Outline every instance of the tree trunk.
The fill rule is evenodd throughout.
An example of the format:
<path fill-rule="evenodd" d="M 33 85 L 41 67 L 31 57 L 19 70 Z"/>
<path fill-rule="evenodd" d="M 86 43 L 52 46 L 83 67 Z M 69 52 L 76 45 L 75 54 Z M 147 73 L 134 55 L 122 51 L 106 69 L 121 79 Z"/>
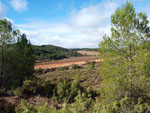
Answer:
<path fill-rule="evenodd" d="M 3 71 L 4 65 L 3 67 L 4 57 L 3 58 L 4 51 L 2 47 L 1 54 L 1 63 L 0 76 L 0 87 L 2 84 L 3 72 Z"/>

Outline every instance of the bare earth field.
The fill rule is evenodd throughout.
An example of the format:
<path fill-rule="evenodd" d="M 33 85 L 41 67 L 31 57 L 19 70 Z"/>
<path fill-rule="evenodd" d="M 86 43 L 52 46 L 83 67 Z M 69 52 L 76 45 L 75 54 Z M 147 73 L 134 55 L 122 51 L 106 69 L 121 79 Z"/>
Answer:
<path fill-rule="evenodd" d="M 87 55 L 98 56 L 98 52 L 94 51 L 88 51 L 80 50 L 82 51 L 78 51 L 76 52 L 84 55 Z"/>
<path fill-rule="evenodd" d="M 36 63 L 34 68 L 37 69 L 45 69 L 50 68 L 48 69 L 55 68 L 69 66 L 76 64 L 77 65 L 82 65 L 86 64 L 91 61 L 97 62 L 101 62 L 103 60 L 98 59 L 98 52 L 92 51 L 78 51 L 78 53 L 82 54 L 91 55 L 89 56 L 75 57 L 68 58 L 61 60 L 54 61 L 48 62 Z"/>
<path fill-rule="evenodd" d="M 61 60 L 49 62 L 44 62 L 35 64 L 35 69 L 39 69 L 40 67 L 40 69 L 55 68 L 69 66 L 74 65 L 72 64 L 82 65 L 86 64 L 91 61 L 98 62 L 99 62 L 103 61 L 94 56 L 85 56 L 83 57 L 76 57 L 68 58 Z"/>

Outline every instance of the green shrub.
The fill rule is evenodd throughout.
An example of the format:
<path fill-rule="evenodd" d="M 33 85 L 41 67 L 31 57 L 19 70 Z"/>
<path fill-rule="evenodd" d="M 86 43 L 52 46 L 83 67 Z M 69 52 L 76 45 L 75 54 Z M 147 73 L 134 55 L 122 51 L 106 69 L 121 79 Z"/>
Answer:
<path fill-rule="evenodd" d="M 43 74 L 43 69 L 39 68 L 40 69 L 36 69 L 35 72 L 36 76 L 38 73 L 39 75 Z"/>
<path fill-rule="evenodd" d="M 23 86 L 21 88 L 23 94 L 27 95 L 31 95 L 36 94 L 37 90 L 37 85 L 36 81 L 32 80 L 26 80 L 23 82 Z"/>
<path fill-rule="evenodd" d="M 64 67 L 59 67 L 58 70 L 62 70 L 62 71 L 70 69 L 66 66 Z"/>
<path fill-rule="evenodd" d="M 67 101 L 70 94 L 71 88 L 71 84 L 69 80 L 67 79 L 62 80 L 58 81 L 56 88 L 54 91 L 54 98 L 59 102 L 66 102 Z"/>
<path fill-rule="evenodd" d="M 72 69 L 79 69 L 83 68 L 83 67 L 75 64 L 73 66 L 72 64 Z"/>
<path fill-rule="evenodd" d="M 23 100 L 22 100 L 19 106 L 16 107 L 16 113 L 56 113 L 52 111 L 54 110 L 50 108 L 47 103 L 43 106 L 42 106 L 38 104 L 36 105 L 28 104 L 27 101 Z"/>
<path fill-rule="evenodd" d="M 118 101 L 115 101 L 111 104 L 107 104 L 100 102 L 94 104 L 93 109 L 96 113 L 97 112 L 100 110 L 100 113 L 105 113 L 103 112 L 110 113 L 149 113 L 150 111 L 150 105 L 149 103 L 145 103 L 144 100 L 143 101 L 140 97 L 138 100 L 137 104 L 132 105 L 134 104 L 132 103 L 131 102 L 131 101 L 129 97 L 126 96 L 124 97 Z"/>
<path fill-rule="evenodd" d="M 89 71 L 90 70 L 94 69 L 94 63 L 95 62 L 91 61 L 88 66 Z"/>
<path fill-rule="evenodd" d="M 33 95 L 37 93 L 37 88 L 38 90 L 37 84 L 35 80 L 25 80 L 23 83 L 22 87 L 19 87 L 14 90 L 14 94 L 18 96 L 24 96 Z"/>
<path fill-rule="evenodd" d="M 48 81 L 44 81 L 40 79 L 36 78 L 32 80 L 25 80 L 23 83 L 22 87 L 15 89 L 14 93 L 16 93 L 14 94 L 20 96 L 33 95 L 38 94 L 42 96 L 51 97 L 53 94 L 54 85 L 52 84 Z"/>
<path fill-rule="evenodd" d="M 75 102 L 71 104 L 70 109 L 71 112 L 74 113 L 72 112 L 81 113 L 87 112 L 86 113 L 90 112 L 90 110 L 92 103 L 92 98 L 90 98 L 90 94 L 88 97 L 85 93 L 78 92 L 78 94 L 75 98 Z"/>
<path fill-rule="evenodd" d="M 72 82 L 70 80 L 66 79 L 58 81 L 56 89 L 54 91 L 54 98 L 59 102 L 64 103 L 62 102 L 70 103 L 74 102 L 74 98 L 78 95 L 78 91 L 84 92 L 83 91 L 84 89 L 80 86 L 79 81 L 77 78 Z"/>
<path fill-rule="evenodd" d="M 88 96 L 89 95 L 91 95 L 91 98 L 95 100 L 95 98 L 99 96 L 99 92 L 93 89 L 94 88 L 91 88 L 87 89 Z"/>
<path fill-rule="evenodd" d="M 21 88 L 19 87 L 14 90 L 14 94 L 21 97 L 22 95 L 23 97 L 23 93 Z"/>
<path fill-rule="evenodd" d="M 52 97 L 53 93 L 54 85 L 52 84 L 48 81 L 47 82 L 45 81 L 41 81 L 39 85 L 37 91 L 38 89 L 38 92 L 41 96 Z"/>
<path fill-rule="evenodd" d="M 75 102 L 71 104 L 62 104 L 62 108 L 58 109 L 52 107 L 47 103 L 44 105 L 40 105 L 38 102 L 36 105 L 30 104 L 26 101 L 25 100 L 21 100 L 20 106 L 19 104 L 16 108 L 16 113 L 100 113 L 98 112 L 94 112 L 90 111 L 93 109 L 91 109 L 93 104 L 92 97 L 91 99 L 89 95 L 88 97 L 85 93 L 80 94 L 82 93 L 79 91 L 77 96 L 75 98 Z"/>

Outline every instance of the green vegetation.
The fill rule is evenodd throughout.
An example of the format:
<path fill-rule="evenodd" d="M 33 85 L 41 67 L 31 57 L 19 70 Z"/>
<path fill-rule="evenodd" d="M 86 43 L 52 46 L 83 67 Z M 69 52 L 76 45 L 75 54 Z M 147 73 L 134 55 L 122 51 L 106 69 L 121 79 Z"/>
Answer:
<path fill-rule="evenodd" d="M 94 62 L 93 61 L 89 63 L 88 69 L 90 70 L 94 69 Z"/>
<path fill-rule="evenodd" d="M 30 112 L 35 113 L 42 113 L 40 112 L 44 113 L 42 112 L 47 113 L 78 113 L 89 112 L 93 113 L 96 111 L 93 109 L 91 109 L 92 105 L 92 98 L 91 100 L 88 96 L 87 98 L 84 93 L 81 94 L 80 92 L 77 97 L 76 95 L 75 101 L 74 103 L 69 105 L 63 104 L 63 107 L 61 109 L 57 109 L 53 107 L 48 106 L 47 102 L 45 105 L 36 104 L 38 105 L 36 105 L 28 104 L 27 101 L 23 100 L 22 99 L 21 103 L 19 107 L 17 107 L 16 112 L 19 113 L 26 113 Z"/>
<path fill-rule="evenodd" d="M 100 66 L 102 64 L 98 63 L 96 65 L 95 63 L 94 69 L 90 70 L 89 71 L 88 66 L 76 69 L 74 69 L 68 70 L 70 69 L 63 70 L 57 69 L 57 70 L 46 73 L 43 72 L 42 74 L 40 73 L 39 72 L 38 77 L 45 81 L 50 81 L 52 83 L 57 84 L 57 80 L 61 80 L 62 78 L 62 80 L 67 79 L 72 80 L 70 81 L 74 80 L 75 76 L 77 76 L 78 75 L 80 79 L 80 82 L 81 86 L 85 88 L 86 90 L 89 87 L 93 87 L 99 85 L 100 85 L 101 77 L 99 74 Z"/>
<path fill-rule="evenodd" d="M 34 64 L 35 60 L 30 42 L 26 39 L 26 35 L 25 34 L 21 34 L 18 30 L 13 30 L 10 22 L 4 19 L 5 20 L 0 20 L 0 88 L 13 89 L 19 87 L 17 86 L 22 86 L 22 84 L 26 77 L 27 78 L 28 78 L 32 76 L 34 72 Z"/>
<path fill-rule="evenodd" d="M 102 89 L 101 94 L 103 98 L 101 106 L 102 111 L 104 109 L 107 113 L 110 112 L 124 112 L 135 113 L 139 112 L 142 113 L 146 113 L 150 112 L 150 91 L 149 87 L 150 83 L 149 84 L 150 76 L 149 69 L 150 63 L 149 61 L 150 57 L 149 44 L 150 32 L 150 28 L 148 25 L 149 21 L 148 23 L 147 17 L 145 13 L 140 13 L 136 14 L 132 4 L 128 2 L 121 8 L 121 10 L 119 7 L 111 17 L 112 28 L 111 29 L 112 35 L 113 36 L 109 37 L 105 35 L 104 37 L 104 41 L 100 43 L 100 49 L 103 55 L 102 57 L 104 58 L 104 62 L 100 71 L 100 73 L 102 77 L 102 84 L 103 82 L 104 86 Z"/>
<path fill-rule="evenodd" d="M 32 96 L 38 94 L 42 96 L 49 97 L 51 97 L 53 94 L 54 85 L 52 84 L 48 81 L 47 82 L 42 80 L 38 78 L 35 78 L 31 80 L 26 80 L 24 81 L 22 86 L 17 88 L 14 90 L 14 94 L 21 97 L 30 96 Z"/>
<path fill-rule="evenodd" d="M 72 69 L 81 69 L 83 67 L 75 64 L 73 66 L 72 64 Z"/>
<path fill-rule="evenodd" d="M 58 101 L 56 102 L 63 103 L 70 103 L 74 102 L 75 97 L 77 96 L 79 91 L 82 92 L 83 92 L 83 88 L 81 87 L 79 83 L 79 79 L 77 78 L 73 81 L 72 82 L 67 79 L 63 80 L 59 80 L 57 83 L 56 90 L 55 88 L 54 94 L 54 98 Z"/>
<path fill-rule="evenodd" d="M 81 56 L 80 54 L 75 51 L 71 49 L 67 49 L 60 47 L 51 45 L 47 45 L 37 46 L 33 45 L 33 50 L 34 48 L 35 55 L 38 61 L 42 61 L 55 60 L 66 58 L 70 57 Z"/>
<path fill-rule="evenodd" d="M 130 2 L 126 2 L 122 7 L 117 9 L 111 17 L 111 23 L 112 27 L 111 29 L 112 35 L 110 36 L 104 35 L 103 40 L 99 45 L 99 50 L 100 58 L 103 58 L 104 62 L 102 63 L 97 63 L 91 62 L 87 65 L 82 66 L 73 65 L 71 69 L 64 67 L 55 70 L 51 69 L 43 70 L 40 69 L 34 73 L 33 65 L 34 67 L 35 58 L 33 54 L 33 50 L 38 51 L 41 58 L 45 57 L 51 59 L 58 59 L 62 57 L 47 57 L 52 51 L 52 53 L 57 50 L 55 47 L 49 46 L 33 47 L 27 39 L 25 35 L 20 34 L 19 31 L 12 30 L 11 23 L 6 20 L 0 20 L 0 94 L 0 112 L 5 113 L 15 112 L 18 113 L 149 113 L 150 111 L 150 61 L 150 45 L 149 41 L 150 35 L 150 31 L 149 22 L 145 13 L 135 13 L 133 6 Z M 18 103 L 12 104 L 6 99 L 2 100 L 2 97 L 7 95 L 9 96 L 13 95 L 18 96 Z M 60 51 L 67 51 L 67 55 L 69 50 L 59 48 Z M 51 52 L 44 52 L 50 50 Z M 13 40 L 18 39 L 16 42 Z M 39 48 L 45 48 L 43 49 L 38 49 Z"/>

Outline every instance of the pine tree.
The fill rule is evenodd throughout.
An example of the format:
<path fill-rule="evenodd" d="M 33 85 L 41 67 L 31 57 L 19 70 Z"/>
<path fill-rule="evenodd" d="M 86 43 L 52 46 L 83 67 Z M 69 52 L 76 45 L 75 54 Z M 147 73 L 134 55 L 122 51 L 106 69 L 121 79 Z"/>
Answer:
<path fill-rule="evenodd" d="M 103 40 L 99 45 L 100 49 L 100 55 L 104 58 L 104 62 L 101 69 L 100 73 L 102 77 L 103 81 L 102 82 L 104 87 L 103 88 L 102 93 L 103 103 L 102 108 L 107 110 L 107 112 L 114 112 L 115 110 L 118 112 L 132 112 L 139 107 L 138 104 L 140 99 L 144 106 L 149 105 L 150 105 L 150 95 L 149 97 L 150 91 L 149 87 L 150 83 L 148 82 L 150 79 L 150 61 L 147 59 L 150 59 L 149 45 L 150 45 L 149 41 L 150 37 L 150 28 L 148 25 L 149 21 L 148 23 L 147 17 L 145 13 L 140 13 L 136 14 L 132 4 L 129 2 L 122 6 L 122 8 L 118 8 L 115 12 L 111 17 L 111 26 L 112 24 L 111 31 L 111 37 L 104 35 Z"/>
<path fill-rule="evenodd" d="M 12 26 L 10 22 L 5 19 L 1 20 L 0 21 L 0 87 L 2 84 L 4 76 L 8 75 L 7 74 L 7 69 L 8 71 L 7 66 L 8 62 L 7 61 L 8 55 L 7 57 L 8 47 L 9 49 L 8 45 L 12 44 L 14 41 L 14 37 L 15 37 L 13 29 L 12 31 Z"/>
<path fill-rule="evenodd" d="M 23 35 L 20 35 L 20 37 L 18 37 L 17 43 L 15 45 L 14 58 L 15 60 L 13 62 L 14 65 L 12 66 L 13 70 L 13 73 L 12 73 L 14 80 L 13 79 L 14 85 L 19 86 L 21 87 L 24 80 L 30 77 L 32 77 L 33 73 L 34 73 L 34 69 L 35 59 L 34 52 L 31 44 L 27 39 L 25 34 L 21 34 Z"/>
<path fill-rule="evenodd" d="M 21 86 L 26 77 L 27 78 L 28 78 L 33 75 L 34 71 L 34 67 L 35 59 L 31 43 L 28 41 L 25 34 L 21 34 L 19 30 L 13 30 L 12 28 L 12 24 L 8 21 L 5 19 L 1 20 L 0 21 L 0 88 L 3 87 L 7 88 L 5 89 L 15 88 Z"/>

